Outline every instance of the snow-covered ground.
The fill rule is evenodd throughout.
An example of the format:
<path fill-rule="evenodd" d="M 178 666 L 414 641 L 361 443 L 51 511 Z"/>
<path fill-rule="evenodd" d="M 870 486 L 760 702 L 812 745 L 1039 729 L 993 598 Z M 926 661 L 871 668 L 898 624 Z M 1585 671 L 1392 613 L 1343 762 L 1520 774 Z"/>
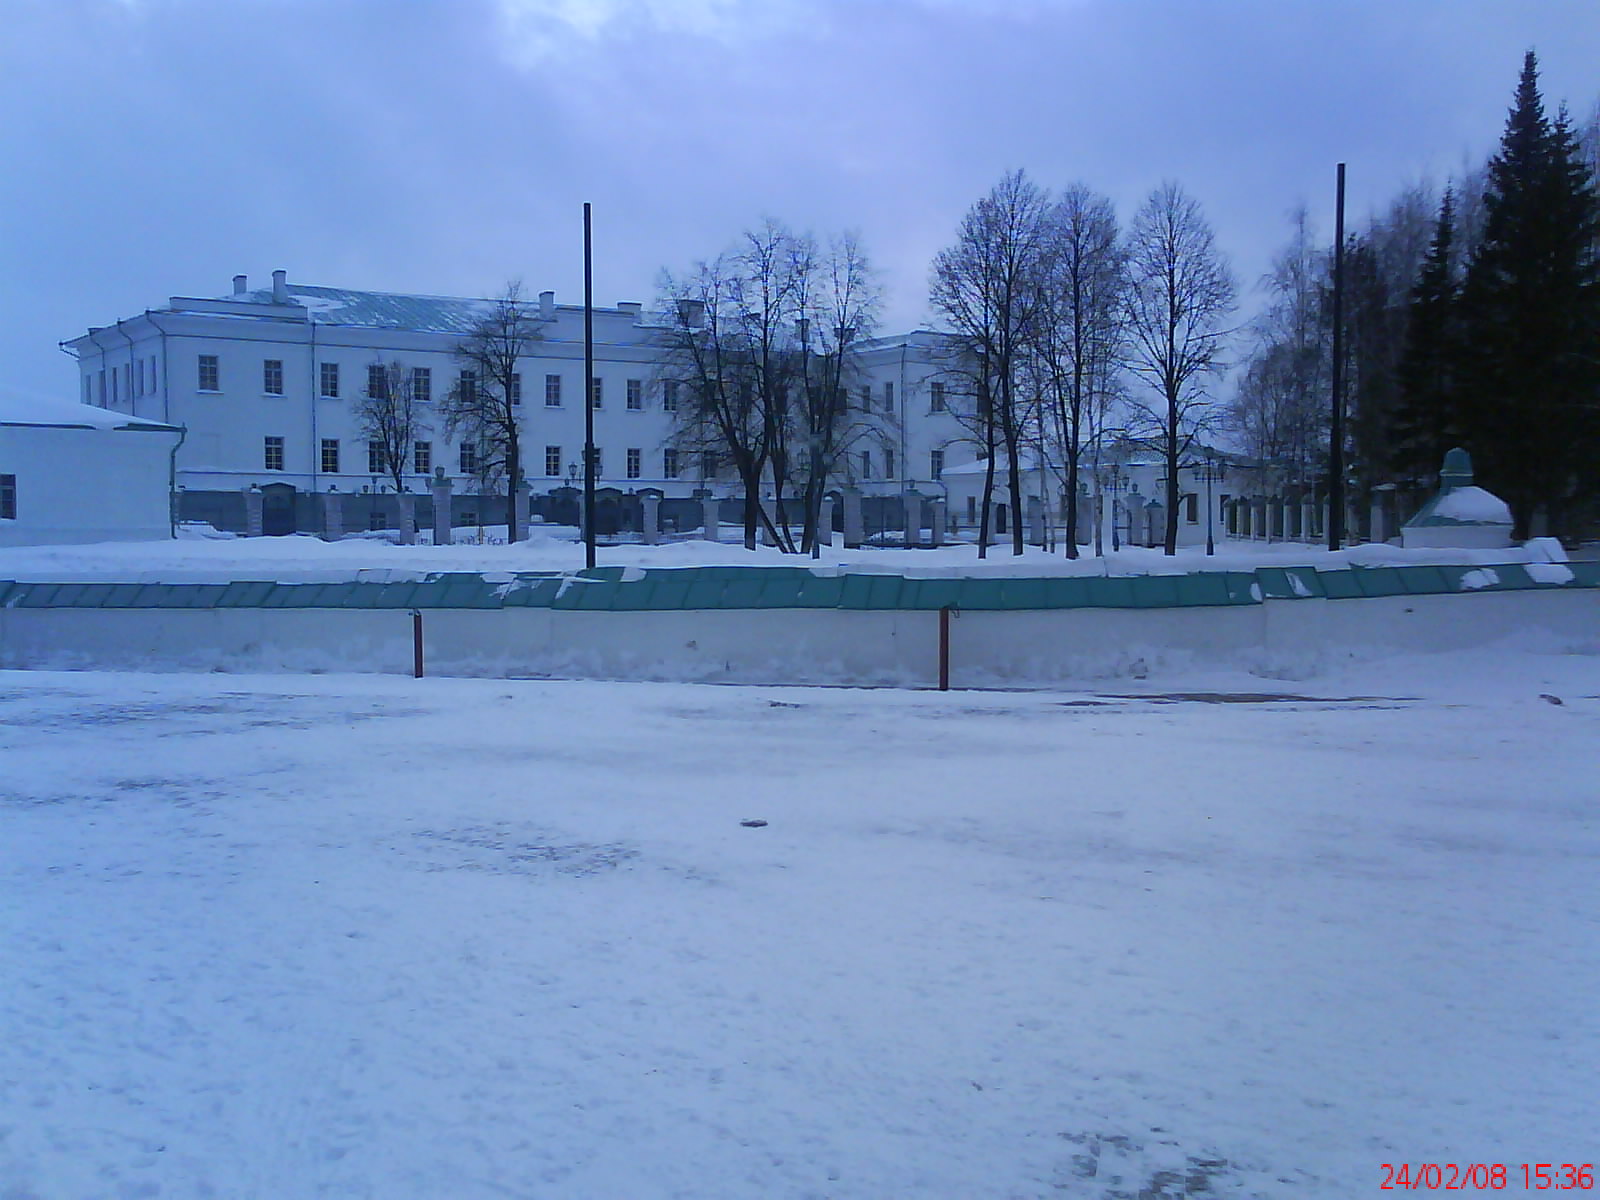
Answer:
<path fill-rule="evenodd" d="M 1600 1046 L 1597 787 L 1600 657 L 1497 652 L 1386 659 L 1290 689 L 1244 675 L 1168 676 L 1100 693 L 946 693 L 430 679 L 0 672 L 0 1197 L 131 1197 L 600 1197 L 1272 1197 L 1337 1200 L 1379 1194 L 1383 1164 L 1593 1161 Z"/>
<path fill-rule="evenodd" d="M 399 546 L 377 537 L 352 537 L 330 543 L 311 536 L 212 539 L 191 533 L 172 541 L 0 548 L 0 580 L 62 582 L 106 580 L 180 582 L 257 579 L 329 581 L 355 577 L 358 572 L 380 572 L 389 579 L 415 577 L 431 572 L 574 571 L 584 566 L 584 549 L 571 527 L 535 527 L 530 540 L 506 546 L 503 526 L 497 531 L 501 543 Z M 878 548 L 826 550 L 819 561 L 822 566 L 934 576 L 985 575 L 1175 574 L 1205 570 L 1250 570 L 1260 566 L 1312 564 L 1328 569 L 1351 565 L 1461 564 L 1564 560 L 1558 544 L 1544 538 L 1530 548 L 1405 550 L 1390 545 L 1366 545 L 1330 554 L 1324 547 L 1295 543 L 1219 542 L 1215 556 L 1190 547 L 1169 558 L 1159 550 L 1130 548 L 1071 559 L 1031 546 L 1021 558 L 1012 556 L 1009 544 L 993 547 L 982 561 L 971 544 L 921 550 Z M 812 560 L 765 547 L 747 551 L 731 526 L 720 543 L 691 539 L 651 547 L 637 544 L 599 547 L 598 564 L 638 567 L 682 567 L 706 565 L 812 565 Z"/>

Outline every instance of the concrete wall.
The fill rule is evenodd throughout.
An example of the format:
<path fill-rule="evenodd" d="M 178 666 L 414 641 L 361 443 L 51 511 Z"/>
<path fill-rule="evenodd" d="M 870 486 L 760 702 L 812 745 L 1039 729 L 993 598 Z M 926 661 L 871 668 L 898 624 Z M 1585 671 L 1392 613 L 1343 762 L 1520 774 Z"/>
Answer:
<path fill-rule="evenodd" d="M 1192 666 L 1228 666 L 1286 679 L 1313 675 L 1341 661 L 1385 653 L 1461 649 L 1521 634 L 1548 644 L 1600 651 L 1600 590 L 1550 590 L 1338 600 L 1293 600 L 1224 608 L 965 611 L 952 620 L 953 686 L 1047 685 L 1075 680 L 1114 678 Z M 938 613 L 934 611 L 767 610 L 592 612 L 530 607 L 493 610 L 443 609 L 423 613 L 428 673 L 475 676 L 534 676 L 767 683 L 933 685 L 937 681 Z M 412 663 L 412 616 L 405 610 L 256 609 L 37 609 L 0 607 L 0 667 L 410 673 Z"/>
<path fill-rule="evenodd" d="M 0 521 L 0 545 L 40 545 L 170 539 L 170 452 L 178 434 L 163 431 L 54 428 L 41 426 L 0 426 L 0 473 L 17 476 L 17 519 Z"/>

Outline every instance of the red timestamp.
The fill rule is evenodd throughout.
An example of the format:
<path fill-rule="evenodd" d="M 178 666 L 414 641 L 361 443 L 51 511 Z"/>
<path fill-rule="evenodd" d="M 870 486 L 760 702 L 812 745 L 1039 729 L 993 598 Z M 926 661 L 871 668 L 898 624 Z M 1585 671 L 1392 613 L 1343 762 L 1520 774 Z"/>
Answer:
<path fill-rule="evenodd" d="M 1586 1191 L 1596 1189 L 1596 1171 L 1593 1163 L 1530 1163 L 1516 1164 L 1494 1163 L 1424 1163 L 1380 1164 L 1385 1175 L 1379 1190 L 1408 1190 L 1483 1191 L 1487 1190 Z"/>

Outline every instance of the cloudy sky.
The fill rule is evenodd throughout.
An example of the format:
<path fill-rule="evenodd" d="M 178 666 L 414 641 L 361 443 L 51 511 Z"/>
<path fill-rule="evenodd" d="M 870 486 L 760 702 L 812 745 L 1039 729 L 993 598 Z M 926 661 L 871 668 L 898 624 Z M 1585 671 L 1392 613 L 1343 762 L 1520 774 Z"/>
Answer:
<path fill-rule="evenodd" d="M 76 374 L 57 342 L 181 295 L 223 295 L 239 271 L 261 284 L 280 266 L 294 282 L 441 294 L 493 294 L 512 278 L 581 302 L 581 202 L 595 205 L 597 303 L 651 299 L 658 270 L 710 256 L 768 214 L 816 232 L 857 229 L 888 287 L 887 328 L 927 323 L 926 270 L 970 204 L 1013 166 L 1051 187 L 1080 180 L 1112 196 L 1124 219 L 1162 178 L 1176 179 L 1200 200 L 1246 285 L 1259 277 L 1300 201 L 1330 231 L 1335 162 L 1348 161 L 1352 221 L 1420 178 L 1441 180 L 1494 147 L 1525 48 L 1539 49 L 1547 96 L 1586 116 L 1600 94 L 1600 5 L 1591 0 L 468 0 L 0 0 L 0 338 L 6 363 L 0 390 L 71 396 Z"/>

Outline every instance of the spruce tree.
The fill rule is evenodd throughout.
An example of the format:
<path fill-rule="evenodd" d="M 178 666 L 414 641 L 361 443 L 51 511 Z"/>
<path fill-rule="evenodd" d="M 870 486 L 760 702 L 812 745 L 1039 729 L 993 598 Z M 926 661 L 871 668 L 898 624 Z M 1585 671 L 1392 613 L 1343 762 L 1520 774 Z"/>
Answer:
<path fill-rule="evenodd" d="M 1600 276 L 1594 248 L 1600 228 L 1600 205 L 1588 167 L 1583 163 L 1564 108 L 1554 122 L 1547 118 L 1538 86 L 1537 57 L 1528 51 L 1499 151 L 1490 162 L 1484 234 L 1472 257 L 1462 291 L 1464 380 L 1470 383 L 1462 413 L 1464 438 L 1484 485 L 1500 493 L 1512 507 L 1515 538 L 1527 538 L 1535 510 L 1545 508 L 1555 532 L 1570 534 L 1575 503 L 1594 498 L 1595 406 L 1600 377 Z"/>
<path fill-rule="evenodd" d="M 1446 188 L 1429 251 L 1411 293 L 1404 350 L 1397 370 L 1400 395 L 1393 437 L 1397 473 L 1416 481 L 1437 473 L 1444 454 L 1462 439 L 1461 402 L 1456 375 L 1460 344 L 1457 328 L 1459 289 L 1452 260 L 1455 235 L 1453 190 Z"/>

